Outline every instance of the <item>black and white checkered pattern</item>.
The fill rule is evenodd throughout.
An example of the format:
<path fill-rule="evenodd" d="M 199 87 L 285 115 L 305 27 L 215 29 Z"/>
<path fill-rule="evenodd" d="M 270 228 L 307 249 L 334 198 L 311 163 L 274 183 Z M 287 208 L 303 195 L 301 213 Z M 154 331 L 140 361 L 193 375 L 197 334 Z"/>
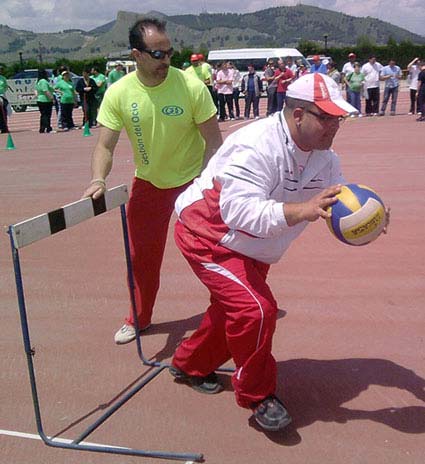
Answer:
<path fill-rule="evenodd" d="M 103 196 L 96 200 L 89 198 L 85 198 L 57 209 L 13 225 L 9 229 L 12 235 L 14 246 L 19 249 L 44 238 L 96 216 L 120 206 L 128 201 L 128 189 L 126 185 L 121 185 L 107 190 Z"/>

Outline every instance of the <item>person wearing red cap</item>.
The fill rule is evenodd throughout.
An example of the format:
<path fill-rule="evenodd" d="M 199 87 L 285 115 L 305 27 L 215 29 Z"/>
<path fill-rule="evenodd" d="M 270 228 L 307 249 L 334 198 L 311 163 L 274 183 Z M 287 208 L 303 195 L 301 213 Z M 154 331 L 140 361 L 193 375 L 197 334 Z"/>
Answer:
<path fill-rule="evenodd" d="M 256 421 L 263 430 L 272 431 L 283 430 L 292 420 L 282 401 L 276 397 L 277 379 L 277 365 L 272 353 L 272 340 L 275 329 L 278 305 L 266 280 L 270 265 L 277 262 L 310 222 L 330 217 L 326 209 L 337 201 L 336 196 L 345 182 L 337 155 L 330 147 L 344 117 L 355 110 L 342 96 L 337 84 L 327 76 L 317 73 L 302 76 L 288 86 L 286 106 L 283 111 L 248 125 L 228 136 L 199 178 L 178 197 L 176 203 L 177 221 L 175 227 L 175 238 L 177 245 L 197 276 L 210 291 L 210 304 L 198 329 L 178 346 L 169 369 L 177 382 L 186 384 L 200 392 L 211 394 L 221 391 L 223 385 L 214 370 L 232 358 L 236 368 L 231 380 L 238 405 L 251 410 Z"/>
<path fill-rule="evenodd" d="M 325 64 L 323 64 L 321 60 L 319 55 L 315 55 L 312 57 L 313 63 L 310 69 L 311 74 L 312 73 L 318 73 L 327 74 L 327 68 Z"/>
<path fill-rule="evenodd" d="M 202 66 L 201 59 L 201 55 L 197 54 L 192 54 L 190 58 L 191 65 L 185 71 L 190 74 L 199 79 L 206 85 L 211 85 L 211 74 L 206 67 Z"/>
<path fill-rule="evenodd" d="M 345 76 L 346 76 L 353 73 L 354 71 L 354 64 L 356 61 L 356 54 L 352 52 L 347 55 L 349 56 L 348 57 L 349 61 L 345 63 L 342 69 L 341 74 L 341 82 L 344 83 L 345 81 Z M 349 86 L 346 86 L 346 98 L 349 103 L 351 103 L 351 95 L 350 91 Z"/>
<path fill-rule="evenodd" d="M 218 99 L 216 91 L 214 89 L 213 68 L 209 63 L 205 61 L 205 57 L 201 52 L 198 56 L 202 68 L 203 68 L 204 72 L 208 77 L 208 81 L 206 81 L 206 84 L 209 91 L 216 107 L 218 107 L 218 104 L 217 99 Z"/>

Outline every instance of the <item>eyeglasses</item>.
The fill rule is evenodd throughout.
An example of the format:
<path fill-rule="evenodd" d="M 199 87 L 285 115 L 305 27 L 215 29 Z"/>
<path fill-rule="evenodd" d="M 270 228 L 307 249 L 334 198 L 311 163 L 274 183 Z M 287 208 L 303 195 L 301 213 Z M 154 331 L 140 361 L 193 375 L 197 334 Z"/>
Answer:
<path fill-rule="evenodd" d="M 156 50 L 140 49 L 140 51 L 148 53 L 153 59 L 160 60 L 165 58 L 165 56 L 172 57 L 174 53 L 174 48 L 170 48 L 170 49 L 165 51 L 161 50 Z"/>
<path fill-rule="evenodd" d="M 324 113 L 317 113 L 307 109 L 305 109 L 305 112 L 307 112 L 313 115 L 320 121 L 324 123 L 332 123 L 337 121 L 340 124 L 344 122 L 346 118 L 343 116 L 336 117 L 334 116 L 328 115 Z"/>

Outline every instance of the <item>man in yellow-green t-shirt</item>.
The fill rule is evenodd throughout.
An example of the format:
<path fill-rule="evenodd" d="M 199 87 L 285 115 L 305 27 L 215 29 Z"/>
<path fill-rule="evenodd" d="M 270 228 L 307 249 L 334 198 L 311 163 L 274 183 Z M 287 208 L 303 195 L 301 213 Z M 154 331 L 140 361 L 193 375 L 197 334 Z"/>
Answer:
<path fill-rule="evenodd" d="M 101 125 L 99 139 L 95 148 L 92 161 L 92 180 L 84 195 L 96 199 L 106 191 L 105 180 L 112 168 L 113 154 L 120 132 L 124 127 L 131 142 L 136 170 L 127 211 L 135 288 L 135 304 L 138 330 L 144 330 L 150 326 L 153 308 L 159 285 L 160 271 L 166 240 L 169 222 L 176 198 L 199 173 L 222 142 L 216 118 L 216 110 L 206 86 L 198 80 L 184 72 L 169 66 L 173 50 L 163 22 L 152 18 L 145 18 L 137 22 L 129 32 L 130 44 L 137 67 L 136 71 L 125 76 L 107 90 L 98 114 L 98 121 Z M 120 345 L 134 340 L 136 336 L 135 322 L 132 313 L 115 335 L 115 342 Z"/>
<path fill-rule="evenodd" d="M 190 59 L 191 61 L 191 66 L 186 69 L 186 72 L 196 77 L 200 80 L 207 85 L 211 85 L 211 72 L 209 72 L 209 68 L 202 66 L 200 59 L 198 54 L 192 54 Z"/>

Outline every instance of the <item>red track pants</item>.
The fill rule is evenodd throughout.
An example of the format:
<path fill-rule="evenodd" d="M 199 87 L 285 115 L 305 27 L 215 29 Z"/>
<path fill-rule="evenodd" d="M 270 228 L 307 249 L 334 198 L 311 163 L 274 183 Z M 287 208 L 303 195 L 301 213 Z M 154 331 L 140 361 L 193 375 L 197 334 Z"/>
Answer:
<path fill-rule="evenodd" d="M 249 408 L 251 404 L 275 392 L 277 372 L 276 363 L 271 353 L 273 335 L 276 323 L 277 305 L 266 280 L 269 265 L 259 262 L 192 234 L 179 220 L 175 227 L 175 239 L 178 246 L 198 277 L 209 289 L 211 296 L 211 303 L 197 331 L 177 348 L 172 364 L 188 374 L 202 376 L 209 374 L 232 357 L 237 368 L 232 380 L 237 402 L 240 406 Z"/>
<path fill-rule="evenodd" d="M 150 183 L 139 178 L 134 178 L 131 193 L 127 207 L 127 218 L 129 233 L 130 247 L 134 278 L 136 307 L 139 328 L 143 328 L 150 324 L 155 300 L 160 284 L 160 270 L 165 248 L 170 217 L 174 209 L 174 204 L 178 195 L 187 188 L 188 183 L 179 187 L 167 189 L 159 189 Z M 134 325 L 133 315 L 130 308 L 130 314 L 126 319 L 126 323 Z"/>

